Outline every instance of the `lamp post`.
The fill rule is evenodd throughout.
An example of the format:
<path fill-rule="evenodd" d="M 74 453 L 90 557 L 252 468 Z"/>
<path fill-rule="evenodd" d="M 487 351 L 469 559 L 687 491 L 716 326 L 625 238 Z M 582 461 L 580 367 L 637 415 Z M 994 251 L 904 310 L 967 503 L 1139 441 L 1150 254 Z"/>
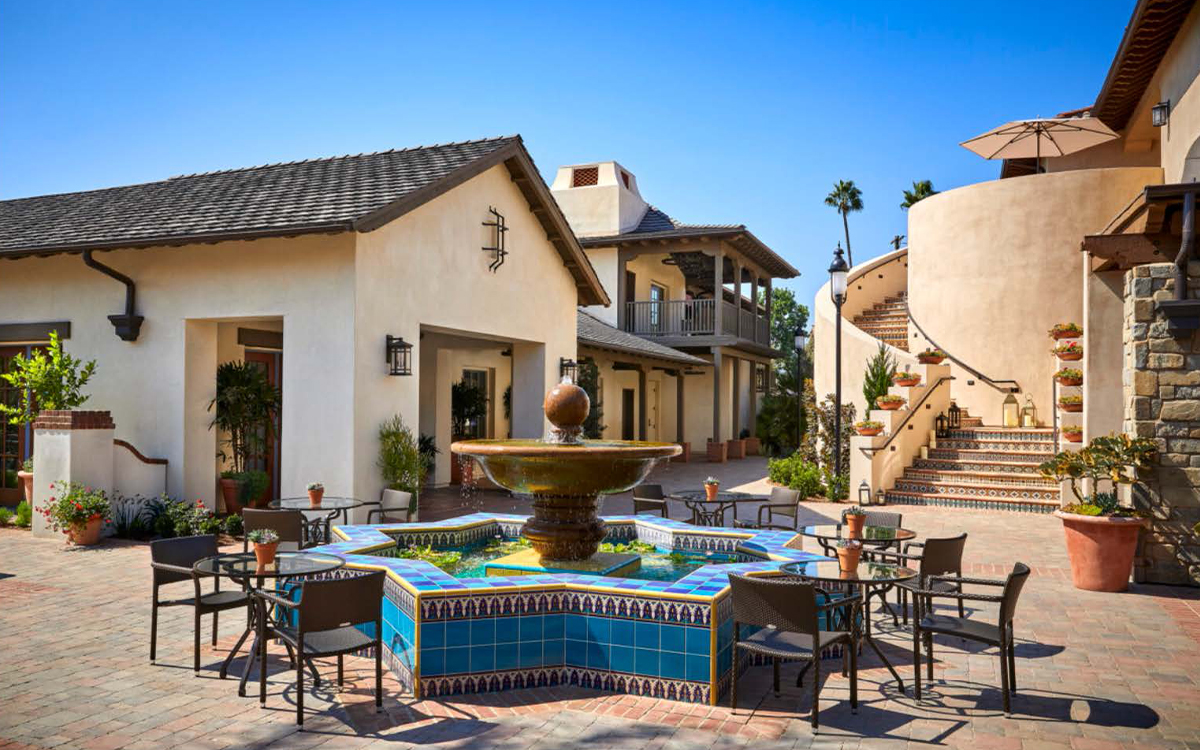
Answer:
<path fill-rule="evenodd" d="M 841 416 L 841 308 L 846 299 L 848 266 L 839 242 L 834 254 L 834 258 L 829 268 L 831 296 L 836 308 L 835 323 L 835 390 L 834 453 L 835 475 L 840 478 L 842 473 L 841 460 Z"/>
<path fill-rule="evenodd" d="M 797 443 L 796 448 L 798 452 L 802 444 L 804 428 L 803 384 L 802 371 L 802 357 L 807 341 L 807 332 L 798 325 L 794 332 L 794 345 L 796 353 L 796 373 L 797 381 L 796 388 L 798 408 Z"/>

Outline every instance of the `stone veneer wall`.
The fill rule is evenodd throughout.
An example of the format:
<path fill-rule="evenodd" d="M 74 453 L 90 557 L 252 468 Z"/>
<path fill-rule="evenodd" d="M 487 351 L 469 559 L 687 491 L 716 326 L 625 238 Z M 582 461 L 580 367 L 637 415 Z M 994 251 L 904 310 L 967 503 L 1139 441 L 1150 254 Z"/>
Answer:
<path fill-rule="evenodd" d="M 1173 263 L 1142 265 L 1127 272 L 1124 280 L 1125 322 L 1123 383 L 1125 400 L 1124 427 L 1126 434 L 1155 438 L 1159 452 L 1158 465 L 1144 472 L 1141 482 L 1133 487 L 1133 504 L 1151 514 L 1151 526 L 1143 537 L 1142 564 L 1135 569 L 1136 581 L 1176 584 L 1200 583 L 1200 539 L 1191 530 L 1200 519 L 1200 331 L 1169 332 L 1167 320 L 1156 308 L 1157 300 L 1174 298 Z M 1189 263 L 1189 288 L 1191 297 L 1200 297 L 1200 262 Z"/>

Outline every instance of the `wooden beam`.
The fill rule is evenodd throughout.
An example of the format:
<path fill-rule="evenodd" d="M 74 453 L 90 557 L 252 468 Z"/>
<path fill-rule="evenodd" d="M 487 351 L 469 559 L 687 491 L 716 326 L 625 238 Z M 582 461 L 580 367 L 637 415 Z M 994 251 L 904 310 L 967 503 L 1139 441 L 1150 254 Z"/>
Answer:
<path fill-rule="evenodd" d="M 67 321 L 59 321 L 57 322 L 45 322 L 0 324 L 0 343 L 41 343 L 48 342 L 50 333 L 56 331 L 61 340 L 69 339 L 71 335 L 71 323 Z"/>

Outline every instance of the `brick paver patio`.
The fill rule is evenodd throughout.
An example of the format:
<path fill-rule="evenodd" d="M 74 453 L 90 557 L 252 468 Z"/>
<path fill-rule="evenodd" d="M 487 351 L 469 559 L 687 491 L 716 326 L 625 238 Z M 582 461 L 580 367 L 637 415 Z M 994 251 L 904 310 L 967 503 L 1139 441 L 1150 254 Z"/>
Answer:
<path fill-rule="evenodd" d="M 147 663 L 150 578 L 146 545 L 112 541 L 97 549 L 72 549 L 13 530 L 0 530 L 0 707 L 0 748 L 412 747 L 565 748 L 569 747 L 708 748 L 967 746 L 978 748 L 1037 748 L 1200 747 L 1200 591 L 1140 585 L 1121 595 L 1086 593 L 1071 588 L 1059 522 L 1052 517 L 904 507 L 905 524 L 926 536 L 966 530 L 972 573 L 998 575 L 1019 558 L 1035 567 L 1016 618 L 1018 693 L 1011 718 L 1001 713 L 997 658 L 951 640 L 936 642 L 935 683 L 920 705 L 911 698 L 911 635 L 885 621 L 881 641 L 910 689 L 903 695 L 870 651 L 860 660 L 860 712 L 849 712 L 847 681 L 827 662 L 820 733 L 814 737 L 808 725 L 811 690 L 795 688 L 795 666 L 785 666 L 782 696 L 770 693 L 770 668 L 754 668 L 742 679 L 743 709 L 702 706 L 569 688 L 524 691 L 417 702 L 388 680 L 383 714 L 373 711 L 369 661 L 350 659 L 346 687 L 308 685 L 305 732 L 294 727 L 294 692 L 285 660 L 273 653 L 267 708 L 236 696 L 236 681 L 217 679 L 216 668 L 237 634 L 237 617 L 224 618 L 218 648 L 205 648 L 198 678 L 190 670 L 191 611 L 166 609 L 160 618 L 159 664 Z M 687 482 L 700 466 L 674 467 Z M 814 519 L 834 506 L 810 504 Z M 513 501 L 487 496 L 487 506 Z M 621 512 L 614 497 L 608 512 Z"/>

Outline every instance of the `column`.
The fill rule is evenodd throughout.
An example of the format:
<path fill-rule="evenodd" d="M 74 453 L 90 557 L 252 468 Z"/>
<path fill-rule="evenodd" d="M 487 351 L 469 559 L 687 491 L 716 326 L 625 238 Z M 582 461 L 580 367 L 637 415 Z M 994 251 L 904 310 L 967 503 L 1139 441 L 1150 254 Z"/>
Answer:
<path fill-rule="evenodd" d="M 719 347 L 712 347 L 713 363 L 713 412 L 712 441 L 718 443 L 722 441 L 721 432 L 721 387 L 722 365 L 722 354 Z"/>
<path fill-rule="evenodd" d="M 38 508 L 48 506 L 51 498 L 57 494 L 49 485 L 59 482 L 75 482 L 101 490 L 112 496 L 114 481 L 114 425 L 109 411 L 44 410 L 31 426 L 35 433 L 34 450 L 35 465 L 33 507 Z M 61 533 L 53 531 L 42 514 L 34 512 L 32 520 L 32 531 L 35 536 L 63 538 Z M 215 473 L 209 479 L 215 487 Z"/>
<path fill-rule="evenodd" d="M 676 442 L 681 443 L 685 442 L 685 375 L 683 367 L 675 371 L 677 392 L 676 405 Z"/>
<path fill-rule="evenodd" d="M 638 430 L 639 440 L 643 441 L 647 440 L 647 397 L 646 366 L 639 364 L 636 368 L 638 375 L 638 419 L 639 423 Z"/>
<path fill-rule="evenodd" d="M 734 299 L 736 311 L 736 331 L 739 338 L 744 338 L 745 334 L 742 323 L 743 317 L 741 314 L 742 306 L 742 284 L 743 268 L 739 259 L 734 262 Z"/>
<path fill-rule="evenodd" d="M 757 436 L 756 426 L 757 410 L 758 406 L 757 401 L 757 387 L 758 383 L 757 374 L 760 363 L 750 360 L 750 381 L 749 398 L 750 404 L 748 429 L 752 436 Z"/>
<path fill-rule="evenodd" d="M 618 248 L 617 279 L 617 292 L 615 302 L 617 306 L 617 328 L 622 331 L 626 330 L 627 305 L 626 302 L 627 297 L 626 286 L 626 269 L 627 259 L 624 253 Z"/>
<path fill-rule="evenodd" d="M 723 264 L 724 256 L 722 251 L 719 248 L 714 255 L 714 272 L 713 276 L 714 292 L 714 313 L 713 317 L 714 335 L 721 335 L 723 331 Z"/>
<path fill-rule="evenodd" d="M 740 358 L 730 356 L 732 374 L 731 403 L 731 428 L 730 439 L 737 439 L 740 435 L 740 372 L 741 362 Z"/>

